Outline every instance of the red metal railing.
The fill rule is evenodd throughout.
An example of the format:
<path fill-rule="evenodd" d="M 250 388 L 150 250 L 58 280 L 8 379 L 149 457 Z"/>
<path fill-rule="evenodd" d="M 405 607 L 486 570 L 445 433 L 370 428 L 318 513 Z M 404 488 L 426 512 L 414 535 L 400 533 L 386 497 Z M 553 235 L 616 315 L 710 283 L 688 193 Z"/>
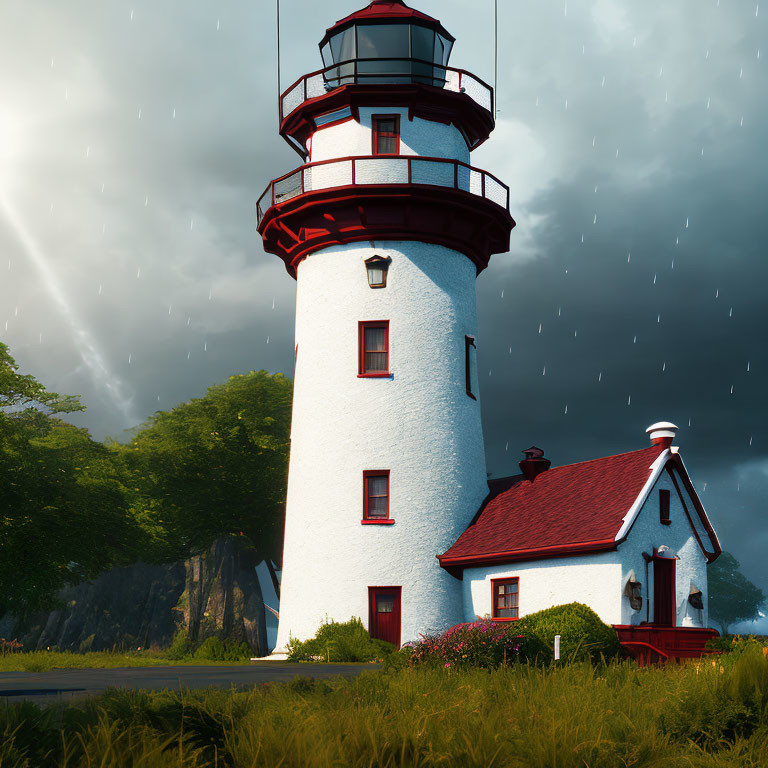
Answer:
<path fill-rule="evenodd" d="M 306 75 L 296 81 L 282 94 L 280 100 L 280 117 L 281 121 L 308 100 L 322 96 L 339 87 L 350 84 L 381 83 L 395 84 L 420 83 L 455 92 L 463 93 L 493 115 L 494 111 L 494 96 L 492 87 L 479 78 L 466 71 L 436 64 L 425 60 L 406 58 L 385 59 L 355 59 L 341 62 Z"/>
<path fill-rule="evenodd" d="M 418 185 L 458 189 L 486 199 L 509 211 L 509 188 L 493 175 L 457 160 L 415 156 L 388 155 L 347 157 L 306 164 L 272 181 L 258 200 L 257 213 L 259 224 L 270 207 L 312 191 L 363 185 Z"/>

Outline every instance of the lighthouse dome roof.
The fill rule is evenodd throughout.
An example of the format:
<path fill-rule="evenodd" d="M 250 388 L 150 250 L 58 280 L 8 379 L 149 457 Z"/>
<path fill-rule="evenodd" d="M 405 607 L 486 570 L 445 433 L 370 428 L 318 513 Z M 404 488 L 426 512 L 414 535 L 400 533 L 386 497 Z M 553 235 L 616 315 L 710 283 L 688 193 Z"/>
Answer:
<path fill-rule="evenodd" d="M 451 43 L 455 41 L 454 37 L 447 32 L 439 20 L 408 6 L 401 0 L 373 0 L 369 5 L 341 19 L 327 29 L 326 34 L 320 44 L 322 46 L 333 35 L 343 29 L 357 23 L 379 22 L 386 23 L 414 23 L 435 29 Z"/>

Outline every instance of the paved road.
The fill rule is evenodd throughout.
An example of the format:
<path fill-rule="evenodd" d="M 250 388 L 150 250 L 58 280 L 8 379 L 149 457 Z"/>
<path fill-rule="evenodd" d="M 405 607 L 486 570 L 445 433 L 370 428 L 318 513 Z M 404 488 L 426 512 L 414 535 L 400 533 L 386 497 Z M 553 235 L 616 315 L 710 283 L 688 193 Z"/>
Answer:
<path fill-rule="evenodd" d="M 169 666 L 105 669 L 61 669 L 37 673 L 29 672 L 14 672 L 0 673 L 0 702 L 28 700 L 40 702 L 67 699 L 77 696 L 99 694 L 109 687 L 156 690 L 166 689 L 244 686 L 251 686 L 269 682 L 288 681 L 299 675 L 317 678 L 325 678 L 338 675 L 351 676 L 365 670 L 378 669 L 378 664 L 291 664 L 276 662 L 264 662 L 245 666 Z"/>

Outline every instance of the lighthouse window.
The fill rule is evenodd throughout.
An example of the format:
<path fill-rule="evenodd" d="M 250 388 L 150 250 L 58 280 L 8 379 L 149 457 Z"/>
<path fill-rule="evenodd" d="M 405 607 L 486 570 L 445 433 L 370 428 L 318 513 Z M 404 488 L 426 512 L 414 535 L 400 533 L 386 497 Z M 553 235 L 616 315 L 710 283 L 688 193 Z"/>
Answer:
<path fill-rule="evenodd" d="M 400 134 L 399 119 L 399 115 L 389 115 L 387 116 L 373 116 L 372 120 L 373 134 L 373 155 L 394 154 L 399 154 Z"/>
<path fill-rule="evenodd" d="M 498 579 L 492 580 L 492 619 L 516 619 L 519 615 L 519 605 L 518 601 L 519 593 L 519 582 L 518 578 L 513 578 L 509 579 Z"/>
<path fill-rule="evenodd" d="M 472 378 L 471 374 L 472 370 L 472 350 L 476 350 L 475 336 L 467 335 L 465 337 L 465 373 L 466 391 L 467 395 L 473 399 L 477 399 L 472 390 Z"/>
<path fill-rule="evenodd" d="M 368 281 L 370 288 L 381 288 L 386 286 L 388 268 L 390 259 L 379 256 L 373 256 L 365 261 Z"/>
<path fill-rule="evenodd" d="M 377 321 L 375 322 L 362 322 L 358 325 L 360 330 L 359 369 L 359 375 L 366 376 L 381 376 L 388 375 L 389 363 L 389 321 Z"/>
<path fill-rule="evenodd" d="M 364 487 L 364 520 L 383 520 L 389 518 L 389 470 L 368 470 L 363 473 Z"/>

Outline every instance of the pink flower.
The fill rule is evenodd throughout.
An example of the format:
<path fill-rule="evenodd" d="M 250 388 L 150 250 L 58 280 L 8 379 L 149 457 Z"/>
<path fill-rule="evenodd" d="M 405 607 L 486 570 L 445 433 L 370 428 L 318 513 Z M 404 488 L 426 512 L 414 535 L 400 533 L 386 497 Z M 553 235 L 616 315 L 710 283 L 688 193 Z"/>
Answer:
<path fill-rule="evenodd" d="M 449 668 L 451 666 L 450 662 L 446 662 L 444 666 L 445 668 Z"/>

